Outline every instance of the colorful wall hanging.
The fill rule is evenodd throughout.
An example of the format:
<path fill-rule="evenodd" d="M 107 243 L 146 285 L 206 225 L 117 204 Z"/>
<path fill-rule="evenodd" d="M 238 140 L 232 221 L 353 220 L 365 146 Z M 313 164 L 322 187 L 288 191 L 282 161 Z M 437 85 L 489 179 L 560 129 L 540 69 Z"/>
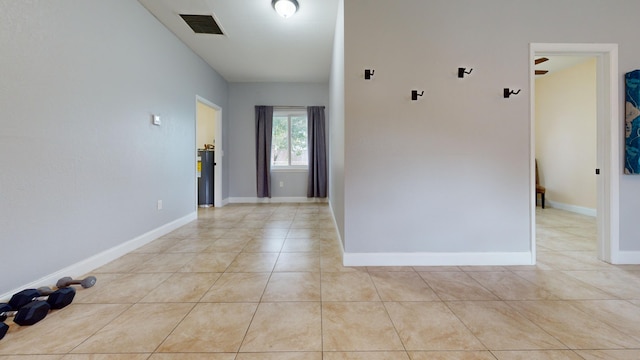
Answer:
<path fill-rule="evenodd" d="M 640 70 L 635 70 L 625 74 L 626 93 L 625 114 L 625 174 L 640 174 Z"/>

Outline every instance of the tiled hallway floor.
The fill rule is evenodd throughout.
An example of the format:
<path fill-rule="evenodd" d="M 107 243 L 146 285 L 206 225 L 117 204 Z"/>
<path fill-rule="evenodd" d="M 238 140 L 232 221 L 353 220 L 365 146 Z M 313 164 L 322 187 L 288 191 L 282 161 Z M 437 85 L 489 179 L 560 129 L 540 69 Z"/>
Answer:
<path fill-rule="evenodd" d="M 13 325 L 0 344 L 0 359 L 71 360 L 167 360 L 171 359 L 256 360 L 316 360 L 325 359 L 378 360 L 475 359 L 479 360 L 552 359 L 640 359 L 640 266 L 613 266 L 596 260 L 595 219 L 552 209 L 538 210 L 538 266 L 497 267 L 434 267 L 346 268 L 341 265 L 341 253 L 328 207 L 324 204 L 285 204 L 277 205 L 237 205 L 200 210 L 199 219 L 93 272 L 99 279 L 95 287 L 78 291 L 75 302 L 30 328 Z"/>

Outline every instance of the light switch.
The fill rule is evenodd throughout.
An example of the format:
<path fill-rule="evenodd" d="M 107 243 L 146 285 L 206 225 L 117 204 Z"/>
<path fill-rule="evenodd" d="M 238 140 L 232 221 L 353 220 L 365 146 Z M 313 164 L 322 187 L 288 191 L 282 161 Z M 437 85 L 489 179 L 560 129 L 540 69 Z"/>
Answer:
<path fill-rule="evenodd" d="M 159 126 L 161 125 L 161 120 L 159 115 L 153 115 L 153 124 Z"/>

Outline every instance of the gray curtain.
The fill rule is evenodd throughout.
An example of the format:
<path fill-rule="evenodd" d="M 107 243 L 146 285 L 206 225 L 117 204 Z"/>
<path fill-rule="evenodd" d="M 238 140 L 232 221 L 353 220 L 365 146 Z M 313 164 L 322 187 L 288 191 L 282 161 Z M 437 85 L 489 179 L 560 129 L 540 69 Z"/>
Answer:
<path fill-rule="evenodd" d="M 256 136 L 256 153 L 257 197 L 262 198 L 266 197 L 270 198 L 271 194 L 270 163 L 272 134 L 273 112 L 273 106 L 255 106 Z"/>
<path fill-rule="evenodd" d="M 312 198 L 312 197 L 327 198 L 327 175 L 326 154 L 325 131 L 325 115 L 324 106 L 310 106 L 307 108 L 308 122 L 308 147 L 309 157 L 308 186 L 307 197 Z"/>

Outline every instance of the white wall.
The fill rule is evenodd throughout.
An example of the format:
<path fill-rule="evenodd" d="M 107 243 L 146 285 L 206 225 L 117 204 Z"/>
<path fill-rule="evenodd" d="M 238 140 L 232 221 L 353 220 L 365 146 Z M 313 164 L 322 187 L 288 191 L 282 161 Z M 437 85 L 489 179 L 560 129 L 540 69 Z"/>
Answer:
<path fill-rule="evenodd" d="M 229 176 L 231 180 L 229 186 L 230 201 L 256 201 L 256 165 L 255 142 L 255 105 L 291 106 L 328 106 L 329 91 L 328 84 L 324 83 L 231 83 L 229 87 L 229 133 L 227 145 L 228 151 L 224 153 L 229 162 Z M 307 190 L 307 172 L 272 172 L 272 197 L 299 197 L 306 198 Z M 330 123 L 329 109 L 325 109 L 326 121 Z M 279 181 L 284 181 L 284 187 L 279 187 Z"/>
<path fill-rule="evenodd" d="M 193 213 L 195 206 L 195 100 L 197 94 L 226 108 L 227 83 L 134 0 L 71 0 L 25 1 L 0 0 L 0 196 L 0 242 L 6 255 L 2 260 L 4 276 L 0 279 L 0 293 L 43 277 Z M 162 127 L 151 125 L 151 114 L 161 115 Z M 161 211 L 156 210 L 156 201 L 161 199 L 165 208 Z"/>
<path fill-rule="evenodd" d="M 597 204 L 596 197 L 596 143 L 597 102 L 596 93 L 596 59 L 592 58 L 580 64 L 536 78 L 535 93 L 536 156 L 538 163 L 541 184 L 546 187 L 546 199 L 559 205 L 570 208 L 574 207 L 595 212 Z"/>
<path fill-rule="evenodd" d="M 345 251 L 356 254 L 455 254 L 475 254 L 477 260 L 499 257 L 506 260 L 517 258 L 530 250 L 529 115 L 529 44 L 533 42 L 616 43 L 620 45 L 620 74 L 636 67 L 640 52 L 635 33 L 627 31 L 640 11 L 640 2 L 629 0 L 612 2 L 543 0 L 532 2 L 505 0 L 436 0 L 430 1 L 414 0 L 388 1 L 351 0 L 345 3 L 345 169 Z M 640 241 L 636 233 L 635 208 L 640 201 L 640 177 L 624 176 L 620 180 L 621 250 L 640 250 Z M 502 99 L 502 90 L 505 86 L 523 91 L 509 99 Z M 457 67 L 474 68 L 473 73 L 462 80 L 456 77 Z M 361 76 L 365 68 L 375 68 L 375 79 L 366 82 Z M 411 89 L 425 92 L 418 102 L 409 99 Z"/>
<path fill-rule="evenodd" d="M 344 180 L 345 175 L 344 152 L 345 106 L 345 100 L 344 83 L 345 85 L 344 68 L 345 64 L 344 57 L 344 0 L 339 0 L 338 10 L 334 40 L 330 81 L 330 123 L 329 162 L 329 194 L 330 204 L 338 230 L 342 240 L 344 239 L 345 219 Z"/>

